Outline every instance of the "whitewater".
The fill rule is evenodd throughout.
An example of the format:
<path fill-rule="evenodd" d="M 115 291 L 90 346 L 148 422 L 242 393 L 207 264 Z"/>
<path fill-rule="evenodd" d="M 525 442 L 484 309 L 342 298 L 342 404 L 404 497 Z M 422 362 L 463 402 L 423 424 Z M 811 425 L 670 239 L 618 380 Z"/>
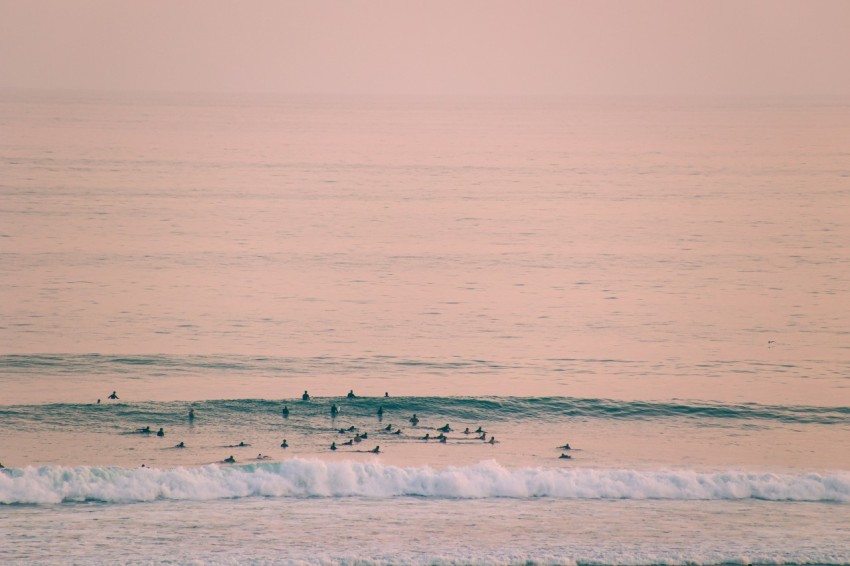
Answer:
<path fill-rule="evenodd" d="M 850 474 L 808 474 L 795 476 L 783 474 L 731 472 L 721 473 L 700 473 L 691 471 L 575 470 L 544 468 L 507 469 L 492 461 L 469 467 L 427 468 L 404 468 L 373 463 L 346 462 L 330 463 L 312 460 L 293 459 L 280 463 L 263 463 L 227 468 L 214 465 L 195 468 L 153 469 L 39 467 L 16 470 L 0 475 L 0 504 L 53 504 L 75 502 L 129 503 L 162 500 L 203 500 L 252 497 L 357 497 L 382 498 L 408 496 L 463 499 L 496 498 L 622 499 L 709 500 L 743 500 L 794 501 L 850 503 Z"/>

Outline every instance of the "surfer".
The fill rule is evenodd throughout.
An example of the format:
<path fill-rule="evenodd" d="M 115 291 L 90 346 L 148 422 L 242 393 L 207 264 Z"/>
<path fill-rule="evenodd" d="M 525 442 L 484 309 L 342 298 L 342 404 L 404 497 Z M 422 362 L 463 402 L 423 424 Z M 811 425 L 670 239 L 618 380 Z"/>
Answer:
<path fill-rule="evenodd" d="M 223 461 L 226 463 L 235 463 L 236 461 L 235 459 L 232 455 L 230 456 Z"/>
<path fill-rule="evenodd" d="M 384 397 L 387 398 L 389 398 L 389 393 L 387 392 L 386 391 Z"/>
<path fill-rule="evenodd" d="M 414 415 L 409 419 L 409 421 L 413 426 L 417 426 L 419 421 L 419 420 L 416 414 L 412 414 Z"/>
<path fill-rule="evenodd" d="M 333 404 L 330 410 L 331 414 L 332 417 L 336 417 L 339 411 L 338 407 L 334 404 Z"/>
<path fill-rule="evenodd" d="M 392 425 L 390 424 L 388 424 L 385 428 L 384 430 L 388 432 L 390 432 L 392 429 Z"/>
<path fill-rule="evenodd" d="M 566 443 L 565 445 L 557 447 L 558 449 L 567 450 L 571 450 L 569 443 Z"/>
<path fill-rule="evenodd" d="M 382 418 L 384 411 L 382 406 L 378 408 L 377 415 L 380 418 L 378 419 Z"/>
<path fill-rule="evenodd" d="M 280 446 L 283 448 L 288 448 L 288 444 L 286 439 L 283 439 L 283 440 Z"/>
<path fill-rule="evenodd" d="M 476 438 L 479 440 L 485 440 L 486 442 L 486 433 L 482 432 L 480 436 Z"/>
<path fill-rule="evenodd" d="M 175 448 L 181 448 L 179 449 L 185 448 L 185 445 L 183 441 L 182 441 L 175 445 L 174 449 Z"/>
<path fill-rule="evenodd" d="M 494 436 L 491 436 L 489 441 L 487 442 L 490 444 L 494 444 L 496 443 L 495 438 Z"/>
<path fill-rule="evenodd" d="M 469 435 L 467 434 L 471 434 L 471 432 L 469 428 L 467 426 L 464 431 L 463 432 L 463 433 Z"/>
<path fill-rule="evenodd" d="M 571 456 L 567 454 L 562 453 L 559 457 L 559 459 L 571 459 Z"/>
<path fill-rule="evenodd" d="M 341 444 L 343 446 L 352 446 L 354 442 L 352 441 L 354 440 L 350 439 L 349 440 Z"/>
<path fill-rule="evenodd" d="M 285 405 L 282 409 L 282 414 L 283 418 L 288 418 L 289 416 L 289 410 L 287 406 Z"/>
<path fill-rule="evenodd" d="M 306 390 L 305 390 L 302 396 L 302 400 L 304 401 L 308 401 L 310 400 L 310 396 Z"/>
<path fill-rule="evenodd" d="M 117 395 L 116 391 L 113 391 L 108 397 L 108 399 L 113 400 L 118 400 L 119 398 Z"/>
<path fill-rule="evenodd" d="M 371 452 L 376 454 L 380 453 L 380 448 L 381 447 L 377 446 L 375 448 L 371 450 Z"/>
<path fill-rule="evenodd" d="M 156 435 L 159 437 L 164 437 L 165 434 L 163 428 L 161 428 L 157 431 Z"/>
<path fill-rule="evenodd" d="M 446 443 L 447 441 L 447 437 L 444 435 L 442 434 L 437 437 L 440 443 Z"/>
<path fill-rule="evenodd" d="M 333 441 L 330 447 L 331 452 L 332 451 L 336 451 L 337 450 L 337 446 L 336 445 Z"/>
<path fill-rule="evenodd" d="M 353 399 L 357 397 L 356 396 L 353 391 L 354 390 L 350 390 L 347 395 L 348 400 L 349 399 Z"/>
<path fill-rule="evenodd" d="M 400 435 L 402 434 L 402 433 L 401 429 L 397 429 L 396 431 L 391 434 Z"/>
<path fill-rule="evenodd" d="M 485 432 L 480 425 L 477 430 L 474 432 L 480 434 Z"/>
<path fill-rule="evenodd" d="M 96 404 L 101 404 L 101 399 L 98 398 Z"/>
<path fill-rule="evenodd" d="M 444 433 L 451 432 L 452 432 L 452 430 L 449 425 L 448 422 L 445 426 L 438 429 L 437 430 Z"/>
<path fill-rule="evenodd" d="M 430 433 L 426 433 L 424 437 L 421 438 L 421 439 L 426 441 L 430 440 Z"/>
<path fill-rule="evenodd" d="M 190 421 L 194 420 L 195 416 L 194 411 L 192 408 L 190 408 L 188 414 L 188 418 Z"/>
<path fill-rule="evenodd" d="M 152 432 L 149 426 L 147 426 L 136 430 L 136 432 L 143 434 L 148 434 Z"/>
<path fill-rule="evenodd" d="M 271 457 L 266 455 L 258 454 L 257 458 L 255 459 L 260 460 L 266 460 L 271 458 Z"/>

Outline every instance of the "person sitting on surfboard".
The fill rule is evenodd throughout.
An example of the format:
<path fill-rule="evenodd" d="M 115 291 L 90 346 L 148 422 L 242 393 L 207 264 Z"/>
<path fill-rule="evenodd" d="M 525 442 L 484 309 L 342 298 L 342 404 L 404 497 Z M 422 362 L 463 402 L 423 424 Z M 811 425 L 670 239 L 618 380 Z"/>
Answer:
<path fill-rule="evenodd" d="M 283 440 L 280 446 L 283 448 L 288 448 L 288 444 L 286 439 L 283 439 Z"/>
<path fill-rule="evenodd" d="M 310 397 L 307 391 L 305 390 L 302 396 L 302 400 L 305 401 L 309 401 L 310 399 Z"/>
<path fill-rule="evenodd" d="M 108 397 L 108 399 L 115 400 L 119 399 L 119 397 L 117 395 L 116 391 L 113 391 Z"/>
<path fill-rule="evenodd" d="M 375 448 L 371 450 L 371 452 L 376 454 L 380 453 L 380 448 L 381 447 L 377 446 Z"/>
<path fill-rule="evenodd" d="M 230 456 L 223 461 L 226 463 L 235 463 L 236 461 L 235 459 L 232 455 Z"/>
<path fill-rule="evenodd" d="M 159 437 L 164 437 L 165 434 L 163 428 L 161 428 L 157 431 L 156 435 Z"/>
<path fill-rule="evenodd" d="M 356 396 L 353 391 L 354 390 L 350 390 L 347 396 L 348 399 L 352 399 L 356 398 Z"/>

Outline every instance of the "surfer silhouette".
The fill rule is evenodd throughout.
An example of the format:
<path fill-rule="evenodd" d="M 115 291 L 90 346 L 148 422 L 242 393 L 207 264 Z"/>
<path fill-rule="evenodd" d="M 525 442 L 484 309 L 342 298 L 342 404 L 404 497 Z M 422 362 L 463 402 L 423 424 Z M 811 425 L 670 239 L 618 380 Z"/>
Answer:
<path fill-rule="evenodd" d="M 113 400 L 118 400 L 119 398 L 117 395 L 116 391 L 113 391 L 108 397 L 108 399 Z"/>

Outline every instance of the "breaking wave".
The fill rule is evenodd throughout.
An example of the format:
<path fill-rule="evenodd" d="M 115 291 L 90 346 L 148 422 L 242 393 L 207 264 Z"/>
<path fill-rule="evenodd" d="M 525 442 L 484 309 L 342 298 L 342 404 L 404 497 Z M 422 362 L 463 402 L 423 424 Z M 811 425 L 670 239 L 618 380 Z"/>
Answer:
<path fill-rule="evenodd" d="M 385 498 L 406 496 L 466 499 L 489 498 L 634 499 L 697 500 L 740 500 L 747 499 L 850 503 L 850 473 L 820 474 L 784 474 L 732 471 L 709 473 L 684 470 L 656 471 L 617 469 L 507 468 L 491 461 L 465 467 L 403 467 L 346 461 L 333 463 L 304 459 L 294 459 L 282 462 L 227 466 L 209 465 L 200 467 L 164 469 L 148 468 L 42 466 L 5 470 L 0 476 L 0 504 L 50 504 L 92 501 L 111 503 L 123 503 L 159 500 L 205 500 L 252 497 L 358 497 Z"/>

